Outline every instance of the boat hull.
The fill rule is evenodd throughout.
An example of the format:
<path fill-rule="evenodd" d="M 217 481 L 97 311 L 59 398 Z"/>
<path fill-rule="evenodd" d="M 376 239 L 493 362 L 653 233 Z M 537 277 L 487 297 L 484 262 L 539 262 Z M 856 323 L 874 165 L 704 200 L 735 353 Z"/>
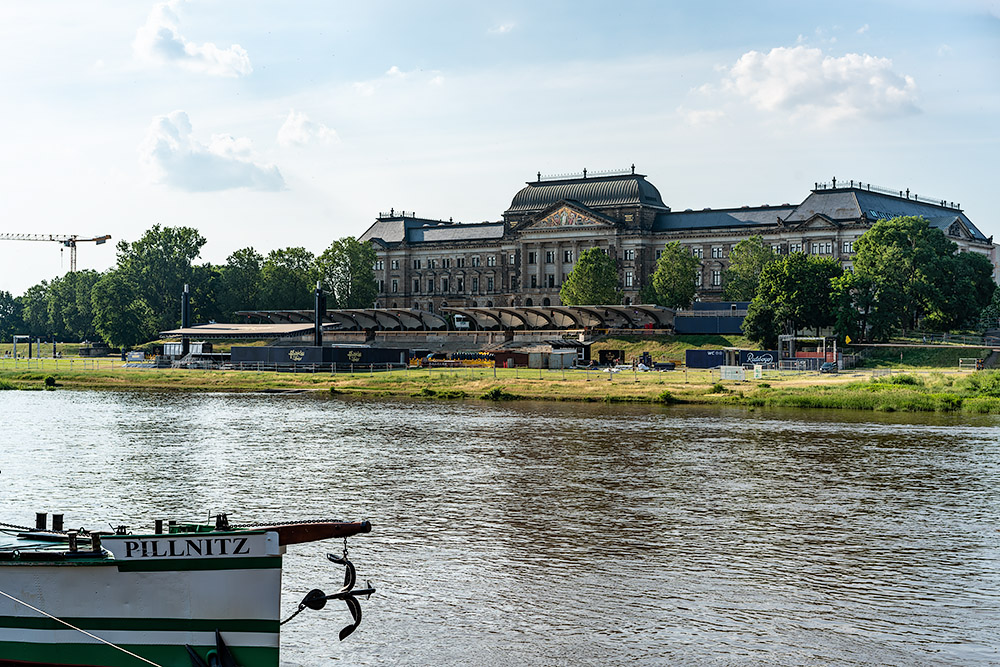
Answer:
<path fill-rule="evenodd" d="M 276 532 L 262 534 L 117 536 L 105 538 L 105 545 L 115 557 L 73 559 L 62 561 L 9 561 L 0 563 L 0 590 L 65 622 L 54 619 L 0 595 L 0 667 L 52 665 L 99 667 L 133 667 L 144 664 L 129 652 L 166 667 L 189 667 L 191 663 L 185 645 L 191 645 L 203 658 L 214 646 L 217 629 L 241 667 L 278 667 L 282 556 Z"/>

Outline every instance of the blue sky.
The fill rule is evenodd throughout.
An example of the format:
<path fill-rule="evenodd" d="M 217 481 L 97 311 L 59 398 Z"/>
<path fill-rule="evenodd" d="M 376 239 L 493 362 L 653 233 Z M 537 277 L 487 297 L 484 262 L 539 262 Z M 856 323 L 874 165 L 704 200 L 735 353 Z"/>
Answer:
<path fill-rule="evenodd" d="M 264 254 L 279 247 L 302 246 L 318 254 L 336 238 L 361 234 L 381 211 L 405 209 L 421 216 L 471 222 L 499 219 L 515 192 L 533 175 L 637 167 L 675 209 L 801 202 L 816 181 L 853 179 L 959 203 L 985 234 L 1000 234 L 1000 205 L 995 195 L 1000 135 L 1000 0 L 865 2 L 462 2 L 280 3 L 178 0 L 169 2 L 11 2 L 0 5 L 0 116 L 4 159 L 0 163 L 0 233 L 103 234 L 132 242 L 153 224 L 196 226 L 208 240 L 200 260 L 221 264 L 233 250 L 251 245 Z M 16 293 L 68 270 L 69 260 L 54 243 L 1 242 L 0 289 Z M 87 245 L 79 249 L 79 267 L 103 270 L 114 264 L 114 247 Z"/>

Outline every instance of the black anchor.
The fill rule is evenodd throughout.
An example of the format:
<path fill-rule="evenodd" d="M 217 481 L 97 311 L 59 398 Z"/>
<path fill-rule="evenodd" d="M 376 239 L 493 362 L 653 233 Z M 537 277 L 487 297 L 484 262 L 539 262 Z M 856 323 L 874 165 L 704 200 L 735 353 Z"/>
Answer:
<path fill-rule="evenodd" d="M 328 595 L 319 589 L 314 589 L 308 592 L 300 603 L 297 611 L 286 622 L 307 607 L 314 610 L 322 610 L 326 605 L 327 600 L 336 599 L 345 600 L 355 622 L 343 628 L 339 634 L 339 639 L 342 641 L 357 629 L 360 624 L 362 616 L 361 606 L 356 597 L 364 595 L 368 600 L 375 590 L 370 581 L 366 581 L 366 588 L 355 590 L 356 576 L 355 566 L 347 557 L 345 548 L 344 557 L 339 557 L 333 554 L 327 554 L 327 558 L 332 562 L 346 566 L 344 584 L 342 588 L 335 593 Z"/>

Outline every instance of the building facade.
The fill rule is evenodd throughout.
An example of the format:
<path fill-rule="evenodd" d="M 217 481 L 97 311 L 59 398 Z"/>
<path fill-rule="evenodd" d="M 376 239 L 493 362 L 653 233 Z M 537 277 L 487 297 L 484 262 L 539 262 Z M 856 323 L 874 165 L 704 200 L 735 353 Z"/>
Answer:
<path fill-rule="evenodd" d="M 922 216 L 958 245 L 960 251 L 982 253 L 990 259 L 997 280 L 997 254 L 993 239 L 982 234 L 956 204 L 855 182 L 817 183 L 801 204 L 790 205 L 673 211 L 664 203 L 657 188 L 633 168 L 629 171 L 535 178 L 516 194 L 499 222 L 469 223 L 416 218 L 404 211 L 383 213 L 359 239 L 373 243 L 378 257 L 374 272 L 381 288 L 376 307 L 437 310 L 443 307 L 560 306 L 559 291 L 581 253 L 596 246 L 616 260 L 625 304 L 639 303 L 639 290 L 649 281 L 665 244 L 678 241 L 702 261 L 697 280 L 699 301 L 721 299 L 723 274 L 733 245 L 756 234 L 780 254 L 799 252 L 833 257 L 849 269 L 854 256 L 854 242 L 876 221 L 901 216 Z"/>

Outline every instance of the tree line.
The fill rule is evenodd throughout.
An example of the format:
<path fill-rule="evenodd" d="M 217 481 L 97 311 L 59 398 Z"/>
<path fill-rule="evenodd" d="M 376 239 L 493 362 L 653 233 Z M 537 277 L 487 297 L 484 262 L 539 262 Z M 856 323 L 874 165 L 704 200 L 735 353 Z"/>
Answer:
<path fill-rule="evenodd" d="M 1000 290 L 996 290 L 991 262 L 986 256 L 972 252 L 957 252 L 957 245 L 922 217 L 901 217 L 877 222 L 855 242 L 852 270 L 845 271 L 833 257 L 800 253 L 777 254 L 758 235 L 737 243 L 729 254 L 729 266 L 723 273 L 723 300 L 751 302 L 742 328 L 747 337 L 768 349 L 776 347 L 779 335 L 832 327 L 836 335 L 857 341 L 884 342 L 896 330 L 945 331 L 962 328 L 983 329 L 1000 326 Z M 672 308 L 688 308 L 696 296 L 701 260 L 675 241 L 664 248 L 652 275 L 640 291 L 640 300 Z M 569 305 L 622 302 L 615 260 L 596 248 L 583 252 L 560 292 L 561 303 Z"/>
<path fill-rule="evenodd" d="M 190 287 L 193 322 L 236 322 L 238 310 L 311 309 L 314 285 L 321 282 L 330 308 L 369 308 L 379 293 L 373 270 L 376 256 L 373 247 L 348 236 L 335 241 L 318 256 L 299 246 L 273 250 L 265 256 L 251 247 L 235 250 L 222 265 L 194 263 L 207 240 L 195 229 L 188 227 L 162 227 L 156 224 L 135 242 L 118 242 L 116 266 L 105 272 L 79 271 L 33 285 L 18 297 L 0 290 L 0 340 L 9 340 L 14 333 L 65 341 L 102 340 L 114 346 L 127 348 L 157 338 L 160 331 L 176 328 L 180 323 L 180 295 L 185 284 Z"/>

